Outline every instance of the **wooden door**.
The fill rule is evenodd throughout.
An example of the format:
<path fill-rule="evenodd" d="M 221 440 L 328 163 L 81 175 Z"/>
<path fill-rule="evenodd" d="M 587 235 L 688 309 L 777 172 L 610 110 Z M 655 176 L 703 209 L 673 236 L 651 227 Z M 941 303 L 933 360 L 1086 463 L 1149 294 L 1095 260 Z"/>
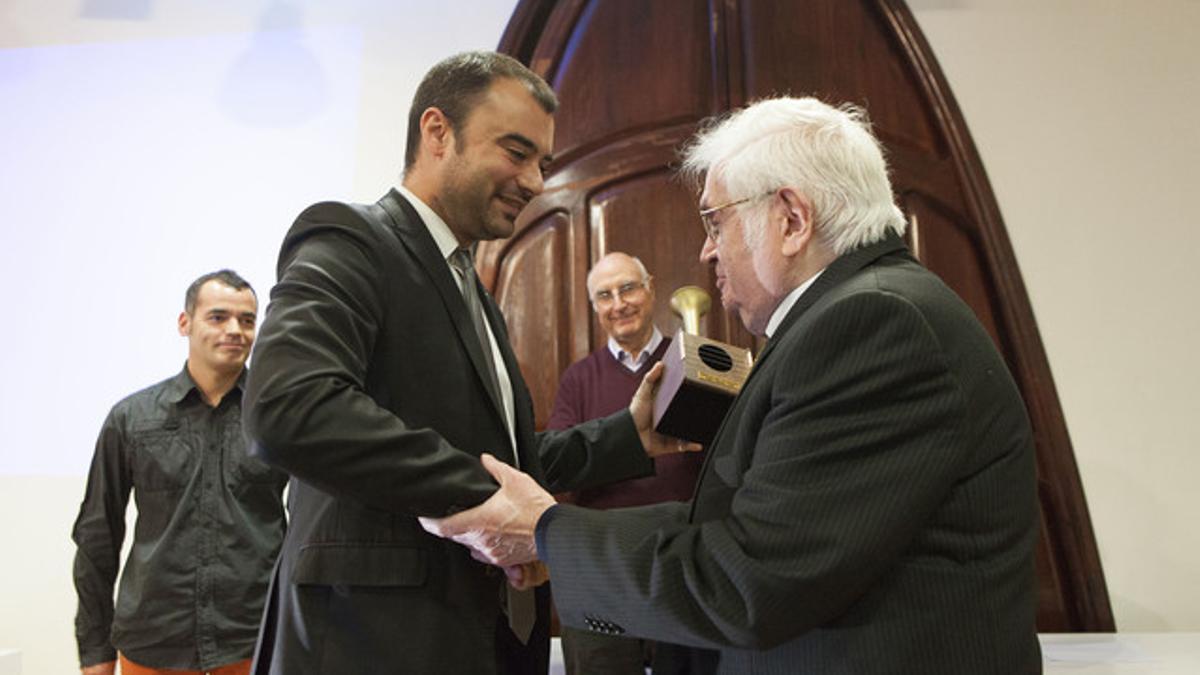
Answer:
<path fill-rule="evenodd" d="M 533 393 L 539 425 L 547 421 L 560 372 L 604 341 L 588 305 L 584 278 L 592 263 L 608 251 L 621 250 L 639 256 L 656 279 L 660 301 L 655 320 L 668 333 L 679 326 L 663 300 L 678 286 L 694 283 L 717 297 L 708 269 L 697 260 L 703 237 L 694 194 L 673 177 L 679 149 L 703 119 L 772 94 L 814 95 L 831 102 L 852 101 L 867 108 L 890 161 L 897 199 L 910 218 L 909 244 L 921 260 L 969 302 L 1005 357 L 1026 400 L 1036 437 L 1043 528 L 1037 552 L 1040 631 L 1114 630 L 1107 592 L 1070 441 L 1032 311 L 995 199 L 963 119 L 932 54 L 906 5 L 898 0 L 523 0 L 516 8 L 499 49 L 517 57 L 550 82 L 560 97 L 554 162 L 545 192 L 521 215 L 514 238 L 481 247 L 479 272 L 505 311 L 521 366 Z M 710 336 L 757 350 L 754 338 L 717 305 L 702 326 Z"/>

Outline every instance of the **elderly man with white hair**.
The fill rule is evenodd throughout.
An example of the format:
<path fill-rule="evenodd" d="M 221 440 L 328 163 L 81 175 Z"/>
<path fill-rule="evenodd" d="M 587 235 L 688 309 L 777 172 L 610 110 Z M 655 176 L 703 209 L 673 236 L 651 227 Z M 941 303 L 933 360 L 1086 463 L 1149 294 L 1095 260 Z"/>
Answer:
<path fill-rule="evenodd" d="M 1023 402 L 1001 356 L 969 307 L 911 256 L 901 238 L 905 223 L 893 199 L 882 152 L 860 109 L 832 107 L 814 99 L 779 98 L 756 103 L 704 129 L 685 152 L 684 174 L 704 181 L 699 213 L 708 234 L 699 258 L 713 267 L 723 303 L 752 333 L 770 338 L 714 440 L 692 502 L 602 512 L 556 504 L 524 475 L 484 458 L 503 487 L 484 504 L 424 525 L 474 548 L 477 556 L 507 566 L 537 557 L 548 565 L 561 621 L 604 633 L 635 635 L 714 650 L 719 673 L 881 673 L 1010 674 L 1042 671 L 1035 629 L 1034 550 L 1037 528 L 1033 441 Z M 633 405 L 635 416 L 649 414 L 650 386 L 641 387 Z"/>

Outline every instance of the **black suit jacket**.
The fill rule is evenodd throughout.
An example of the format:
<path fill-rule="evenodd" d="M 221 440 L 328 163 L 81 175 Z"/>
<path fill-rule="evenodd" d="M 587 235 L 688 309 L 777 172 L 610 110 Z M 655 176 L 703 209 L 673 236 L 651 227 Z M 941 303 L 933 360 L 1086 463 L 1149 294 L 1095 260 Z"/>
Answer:
<path fill-rule="evenodd" d="M 767 345 L 709 450 L 708 459 L 691 505 L 662 505 L 618 512 L 592 512 L 560 504 L 539 523 L 539 551 L 550 567 L 560 617 L 565 623 L 719 650 L 719 673 L 869 673 L 1007 675 L 1042 671 L 1035 627 L 1034 543 L 1037 530 L 1033 444 L 1024 405 L 1005 364 L 971 310 L 940 281 L 909 256 L 899 238 L 892 237 L 837 259 L 799 299 Z"/>
<path fill-rule="evenodd" d="M 522 468 L 555 491 L 651 472 L 628 412 L 563 432 L 535 435 L 532 402 L 520 375 L 499 310 L 485 293 L 485 309 L 513 383 L 517 448 L 512 448 L 497 397 L 484 385 L 482 352 L 455 279 L 424 224 L 403 197 L 393 190 L 373 206 L 321 203 L 304 211 L 286 236 L 279 259 L 278 276 L 253 353 L 254 368 L 246 388 L 244 421 L 255 455 L 290 472 L 290 526 L 274 576 L 256 661 L 259 673 L 491 673 L 513 656 L 497 645 L 503 573 L 472 560 L 464 547 L 426 534 L 416 516 L 443 516 L 484 501 L 497 487 L 477 459 L 485 451 L 508 461 L 518 452 Z M 541 628 L 516 660 L 534 672 L 545 669 L 548 640 L 543 599 Z"/>

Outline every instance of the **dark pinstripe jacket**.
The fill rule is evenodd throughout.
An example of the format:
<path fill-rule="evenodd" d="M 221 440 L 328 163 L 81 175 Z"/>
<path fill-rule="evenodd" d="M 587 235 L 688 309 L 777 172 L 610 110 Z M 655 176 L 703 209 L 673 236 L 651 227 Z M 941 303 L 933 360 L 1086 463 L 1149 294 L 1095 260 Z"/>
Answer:
<path fill-rule="evenodd" d="M 910 256 L 899 238 L 892 237 L 837 259 L 799 299 L 764 350 L 713 443 L 692 503 L 597 513 L 560 504 L 539 522 L 539 550 L 550 566 L 559 614 L 564 623 L 718 650 L 720 673 L 872 673 L 1004 675 L 1042 671 L 1035 630 L 1034 544 L 1037 531 L 1033 442 L 1022 399 L 991 339 L 966 304 Z"/>

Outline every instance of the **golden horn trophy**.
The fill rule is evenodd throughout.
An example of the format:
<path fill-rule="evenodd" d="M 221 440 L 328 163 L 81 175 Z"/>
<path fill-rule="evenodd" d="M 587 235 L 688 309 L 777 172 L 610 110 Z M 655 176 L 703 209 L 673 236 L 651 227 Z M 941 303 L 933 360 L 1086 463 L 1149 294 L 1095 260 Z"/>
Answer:
<path fill-rule="evenodd" d="M 655 430 L 663 434 L 709 445 L 729 407 L 748 375 L 753 364 L 752 354 L 747 350 L 698 335 L 700 317 L 711 308 L 711 299 L 707 292 L 695 286 L 684 286 L 671 295 L 670 306 L 682 318 L 684 326 L 676 335 L 662 359 L 664 371 L 654 404 Z"/>

